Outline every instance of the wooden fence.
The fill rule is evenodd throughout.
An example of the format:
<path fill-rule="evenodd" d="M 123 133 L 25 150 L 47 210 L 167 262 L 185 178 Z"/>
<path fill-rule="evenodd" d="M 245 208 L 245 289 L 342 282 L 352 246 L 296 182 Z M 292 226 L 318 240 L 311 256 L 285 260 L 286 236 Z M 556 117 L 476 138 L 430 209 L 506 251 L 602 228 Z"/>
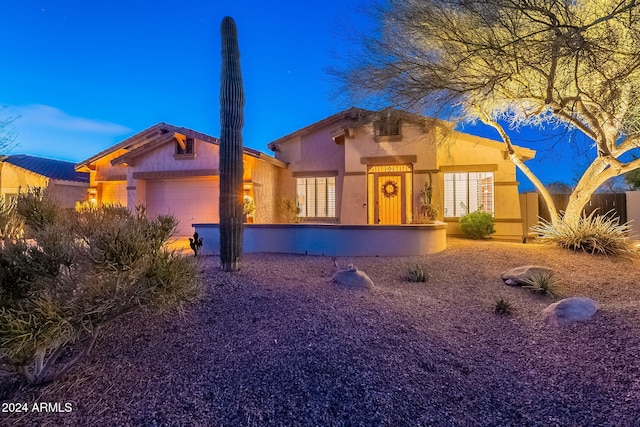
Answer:
<path fill-rule="evenodd" d="M 585 207 L 584 214 L 588 215 L 597 210 L 599 214 L 605 214 L 611 212 L 620 219 L 620 224 L 628 222 L 627 215 L 626 193 L 603 193 L 601 194 L 594 194 L 589 202 Z M 556 194 L 551 196 L 558 211 L 564 211 L 568 203 L 570 194 Z M 538 211 L 538 215 L 546 220 L 550 220 L 550 216 L 548 210 L 541 197 L 539 195 Z"/>

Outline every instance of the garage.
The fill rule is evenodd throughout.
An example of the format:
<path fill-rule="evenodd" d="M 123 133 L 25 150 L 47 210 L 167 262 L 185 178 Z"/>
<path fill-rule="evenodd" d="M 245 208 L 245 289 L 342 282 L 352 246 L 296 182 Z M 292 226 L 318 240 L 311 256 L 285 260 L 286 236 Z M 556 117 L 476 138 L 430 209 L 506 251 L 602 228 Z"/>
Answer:
<path fill-rule="evenodd" d="M 161 214 L 173 214 L 179 221 L 177 236 L 181 237 L 190 236 L 194 233 L 192 223 L 215 223 L 219 222 L 218 204 L 219 200 L 219 178 L 215 177 L 184 180 L 180 179 L 164 180 L 148 180 L 146 193 L 147 211 L 150 216 L 155 216 Z"/>

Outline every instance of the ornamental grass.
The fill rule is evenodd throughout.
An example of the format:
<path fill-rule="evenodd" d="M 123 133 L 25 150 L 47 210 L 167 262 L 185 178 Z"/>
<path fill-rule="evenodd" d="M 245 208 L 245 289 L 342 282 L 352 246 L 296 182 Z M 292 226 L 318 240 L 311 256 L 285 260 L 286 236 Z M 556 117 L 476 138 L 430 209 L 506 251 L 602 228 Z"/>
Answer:
<path fill-rule="evenodd" d="M 538 238 L 545 242 L 557 244 L 561 247 L 575 251 L 581 251 L 594 254 L 615 255 L 621 255 L 629 253 L 632 249 L 630 242 L 630 227 L 629 223 L 620 224 L 619 218 L 613 216 L 613 210 L 604 215 L 596 215 L 596 210 L 587 216 L 583 216 L 575 223 L 566 221 L 562 218 L 557 225 L 543 219 L 530 229 L 539 234 Z"/>

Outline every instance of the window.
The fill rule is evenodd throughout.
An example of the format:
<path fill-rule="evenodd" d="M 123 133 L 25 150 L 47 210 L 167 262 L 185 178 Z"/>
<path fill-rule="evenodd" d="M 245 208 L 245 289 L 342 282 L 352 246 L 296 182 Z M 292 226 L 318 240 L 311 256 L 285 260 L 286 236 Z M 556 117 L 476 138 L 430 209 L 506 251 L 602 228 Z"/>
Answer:
<path fill-rule="evenodd" d="M 469 213 L 475 211 L 481 206 L 485 212 L 494 214 L 494 176 L 493 172 L 461 172 L 457 173 L 444 173 L 444 217 L 460 217 L 466 214 L 468 209 Z"/>
<path fill-rule="evenodd" d="M 392 118 L 388 118 L 375 122 L 374 127 L 375 137 L 378 139 L 389 140 L 393 140 L 397 139 L 401 137 L 401 120 Z"/>
<path fill-rule="evenodd" d="M 310 178 L 297 178 L 297 198 L 298 206 L 301 210 L 299 216 L 309 218 L 333 218 L 336 216 L 335 207 L 335 177 L 312 177 Z"/>
<path fill-rule="evenodd" d="M 192 138 L 187 138 L 184 143 L 184 148 L 181 146 L 180 142 L 176 142 L 176 155 L 194 154 L 194 139 Z"/>

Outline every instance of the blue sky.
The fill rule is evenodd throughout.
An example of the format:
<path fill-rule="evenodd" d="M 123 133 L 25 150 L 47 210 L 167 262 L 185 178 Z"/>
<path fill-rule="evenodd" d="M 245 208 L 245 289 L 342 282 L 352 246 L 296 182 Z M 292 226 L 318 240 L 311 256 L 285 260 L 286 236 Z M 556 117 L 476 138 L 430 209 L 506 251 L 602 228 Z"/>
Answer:
<path fill-rule="evenodd" d="M 12 152 L 38 155 L 72 161 L 80 161 L 160 121 L 219 136 L 219 116 L 220 22 L 224 16 L 233 16 L 238 26 L 242 68 L 246 97 L 244 139 L 245 145 L 267 152 L 266 143 L 349 107 L 332 98 L 336 85 L 325 72 L 348 47 L 346 41 L 348 33 L 362 26 L 361 14 L 368 0 L 327 0 L 320 2 L 284 0 L 270 2 L 245 0 L 224 1 L 210 0 L 154 1 L 148 0 L 4 0 L 0 17 L 0 39 L 3 43 L 0 58 L 0 105 L 6 106 L 0 117 L 19 116 L 14 123 L 18 145 Z M 541 175 L 544 182 L 556 180 L 572 181 L 576 174 L 570 152 L 546 157 L 547 167 Z"/>

